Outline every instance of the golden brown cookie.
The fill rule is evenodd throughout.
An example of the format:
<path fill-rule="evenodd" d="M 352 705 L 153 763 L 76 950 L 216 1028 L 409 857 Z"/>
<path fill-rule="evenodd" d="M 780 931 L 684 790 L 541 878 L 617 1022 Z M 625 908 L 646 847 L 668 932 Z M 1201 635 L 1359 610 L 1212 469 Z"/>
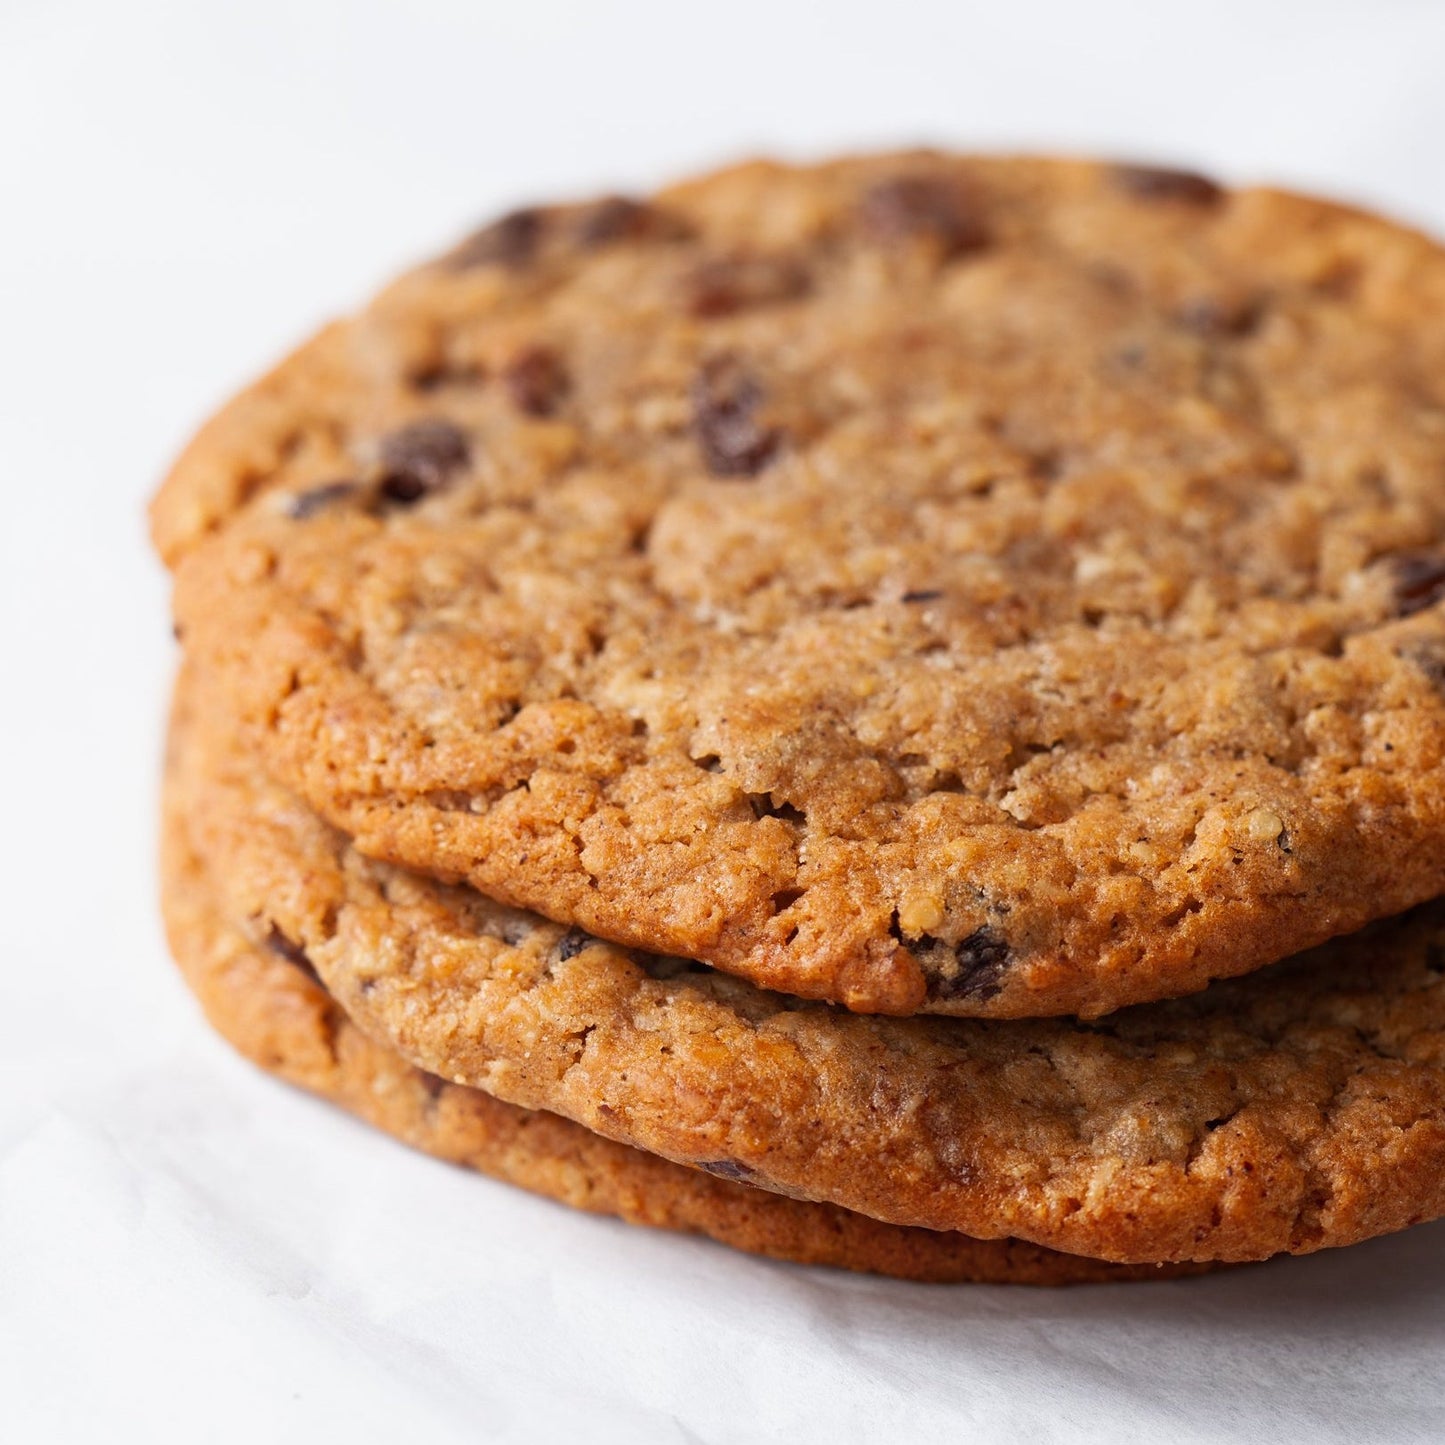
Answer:
<path fill-rule="evenodd" d="M 519 211 L 397 283 L 228 406 L 188 450 L 154 504 L 156 542 L 178 571 L 177 613 L 188 647 L 214 668 L 270 768 L 371 855 L 432 872 L 625 944 L 702 960 L 763 985 L 872 1012 L 1090 1016 L 1246 971 L 1445 891 L 1445 325 L 1445 256 L 1420 235 L 1327 203 L 1134 167 L 909 154 L 797 169 L 752 164 L 633 202 Z"/>
<path fill-rule="evenodd" d="M 704 1235 L 747 1252 L 805 1264 L 820 1264 L 920 1281 L 1053 1285 L 1164 1278 L 1200 1272 L 1201 1266 L 1121 1266 L 1068 1256 L 1016 1240 L 976 1241 L 960 1234 L 890 1226 L 838 1207 L 800 1201 L 692 1170 L 597 1136 L 551 1113 L 520 1109 L 415 1068 L 356 1028 L 307 969 L 248 941 L 218 918 L 204 870 L 187 848 L 182 820 L 171 816 L 165 835 L 163 902 L 171 945 L 185 977 L 216 1029 L 237 1049 L 266 1070 L 334 1102 L 413 1147 L 582 1210 L 618 1216 L 628 1222 Z"/>
<path fill-rule="evenodd" d="M 1184 1000 L 1133 1007 L 1101 1021 L 868 1018 L 765 991 L 702 965 L 629 951 L 367 857 L 263 773 L 207 709 L 216 699 L 194 676 L 182 679 L 168 793 L 216 887 L 218 911 L 255 943 L 318 973 L 351 1019 L 416 1065 L 525 1107 L 552 1110 L 618 1141 L 734 1179 L 838 1205 L 901 1225 L 1028 1240 L 1075 1254 L 1126 1261 L 1259 1259 L 1355 1242 L 1445 1214 L 1445 903 Z"/>

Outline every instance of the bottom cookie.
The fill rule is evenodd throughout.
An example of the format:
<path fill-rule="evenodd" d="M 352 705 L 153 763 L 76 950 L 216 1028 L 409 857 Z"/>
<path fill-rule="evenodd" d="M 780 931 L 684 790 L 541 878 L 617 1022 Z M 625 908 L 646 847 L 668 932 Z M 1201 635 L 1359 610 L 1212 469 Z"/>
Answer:
<path fill-rule="evenodd" d="M 213 1025 L 238 1051 L 268 1071 L 329 1100 L 419 1150 L 585 1211 L 613 1215 L 629 1222 L 707 1236 L 743 1251 L 797 1263 L 819 1264 L 919 1281 L 1051 1285 L 1165 1278 L 1202 1272 L 1208 1265 L 1124 1266 L 1071 1256 L 1018 1240 L 977 1240 L 964 1235 L 889 1225 L 835 1206 L 796 1200 L 682 1166 L 602 1138 L 556 1115 L 519 1108 L 421 1071 L 356 1028 L 303 964 L 289 960 L 282 939 L 275 952 L 259 949 L 221 921 L 211 902 L 203 867 L 184 845 L 182 828 L 167 826 L 162 860 L 163 906 L 170 944 L 184 976 Z"/>

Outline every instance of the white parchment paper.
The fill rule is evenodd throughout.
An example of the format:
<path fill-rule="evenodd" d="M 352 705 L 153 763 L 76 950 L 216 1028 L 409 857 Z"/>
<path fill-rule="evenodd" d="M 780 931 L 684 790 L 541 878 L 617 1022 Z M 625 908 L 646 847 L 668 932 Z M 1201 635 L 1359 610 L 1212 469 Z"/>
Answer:
<path fill-rule="evenodd" d="M 1445 6 L 1421 0 L 996 5 L 735 0 L 726 5 L 255 0 L 236 8 L 156 0 L 9 0 L 0 13 L 0 750 L 4 759 L 0 1029 L 0 1440 L 7 1441 L 918 1441 L 1445 1441 L 1445 1224 L 1336 1253 L 1183 1283 L 1054 1291 L 920 1287 L 777 1265 L 570 1212 L 418 1156 L 252 1071 L 207 1032 L 167 961 L 155 917 L 152 854 L 156 761 L 170 654 L 163 581 L 143 546 L 141 508 L 166 460 L 210 407 L 326 316 L 485 213 L 536 195 L 639 186 L 756 148 L 804 153 L 913 140 L 1148 155 L 1345 194 L 1445 230 Z"/>

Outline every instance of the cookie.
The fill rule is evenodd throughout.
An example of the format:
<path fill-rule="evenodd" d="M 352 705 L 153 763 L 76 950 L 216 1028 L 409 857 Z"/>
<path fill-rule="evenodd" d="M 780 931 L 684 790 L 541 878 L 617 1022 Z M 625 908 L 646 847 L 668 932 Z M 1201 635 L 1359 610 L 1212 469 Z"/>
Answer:
<path fill-rule="evenodd" d="M 228 407 L 184 455 L 153 507 L 155 537 L 177 572 L 177 616 L 189 649 L 213 667 L 272 770 L 370 855 L 431 872 L 625 945 L 697 959 L 776 989 L 881 1013 L 1088 1017 L 1242 973 L 1445 892 L 1445 329 L 1445 255 L 1417 234 L 1322 202 L 1139 168 L 914 154 L 798 169 L 752 164 L 634 203 L 522 210 L 400 281 Z"/>
<path fill-rule="evenodd" d="M 1184 1000 L 1138 1006 L 1103 1021 L 886 1019 L 772 993 L 702 965 L 623 949 L 368 857 L 262 773 L 208 709 L 215 693 L 184 678 L 169 777 L 172 805 L 215 884 L 218 910 L 256 945 L 317 974 L 356 1024 L 419 1067 L 516 1104 L 561 1114 L 604 1136 L 734 1180 L 844 1207 L 891 1223 L 990 1238 L 1017 1237 L 1072 1254 L 1130 1262 L 1260 1259 L 1359 1241 L 1445 1213 L 1445 903 Z"/>
<path fill-rule="evenodd" d="M 677 1165 L 607 1140 L 553 1114 L 516 1108 L 413 1067 L 357 1029 L 303 965 L 248 942 L 220 920 L 210 901 L 211 885 L 187 845 L 178 819 L 165 832 L 164 907 L 172 948 L 188 983 L 219 1033 L 260 1067 L 335 1103 L 415 1148 L 577 1208 L 650 1226 L 703 1235 L 747 1252 L 799 1263 L 826 1265 L 920 1281 L 1055 1285 L 1175 1277 L 1200 1267 L 1114 1265 L 1067 1256 L 1016 1240 L 978 1241 L 960 1235 L 887 1225 L 838 1207 L 790 1199 Z"/>

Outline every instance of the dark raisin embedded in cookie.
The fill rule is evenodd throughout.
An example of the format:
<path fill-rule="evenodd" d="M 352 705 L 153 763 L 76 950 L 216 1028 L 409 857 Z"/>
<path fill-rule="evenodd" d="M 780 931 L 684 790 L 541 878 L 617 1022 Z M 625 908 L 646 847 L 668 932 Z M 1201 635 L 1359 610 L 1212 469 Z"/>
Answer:
<path fill-rule="evenodd" d="M 680 218 L 657 207 L 629 197 L 611 196 L 582 208 L 576 227 L 576 239 L 583 248 L 597 248 L 623 241 L 646 240 L 680 240 L 690 234 L 690 227 Z"/>
<path fill-rule="evenodd" d="M 976 998 L 985 1001 L 1001 992 L 1003 975 L 1011 961 L 1011 953 L 1005 941 L 985 924 L 952 947 L 925 934 L 912 949 L 923 957 L 930 999 Z"/>
<path fill-rule="evenodd" d="M 988 243 L 988 233 L 974 203 L 965 194 L 957 181 L 930 175 L 903 175 L 877 182 L 865 192 L 860 202 L 860 213 L 865 233 L 876 242 L 892 245 L 921 240 L 935 244 L 947 258 L 978 248 Z"/>
<path fill-rule="evenodd" d="M 1445 598 L 1445 554 L 1423 551 L 1400 553 L 1390 560 L 1391 580 L 1394 592 L 1396 614 L 1403 617 L 1425 610 Z"/>
<path fill-rule="evenodd" d="M 753 477 L 772 460 L 783 438 L 780 429 L 764 424 L 759 415 L 765 401 L 763 386 L 740 358 L 730 353 L 713 357 L 701 367 L 692 387 L 693 427 L 709 472 L 718 477 Z"/>
<path fill-rule="evenodd" d="M 779 256 L 735 256 L 714 258 L 700 264 L 686 280 L 687 304 L 692 315 L 705 319 L 729 316 L 741 311 L 797 299 L 807 294 L 811 284 L 808 269 L 795 258 Z"/>
<path fill-rule="evenodd" d="M 538 249 L 544 234 L 546 218 L 544 212 L 536 208 L 526 208 L 513 211 L 477 231 L 458 245 L 445 260 L 453 269 L 465 269 L 484 264 L 497 264 L 515 267 L 530 261 Z"/>
<path fill-rule="evenodd" d="M 554 414 L 570 387 L 569 376 L 560 356 L 551 347 L 536 345 L 517 353 L 507 364 L 502 374 L 502 380 L 512 400 L 521 411 L 533 417 L 544 418 Z"/>
<path fill-rule="evenodd" d="M 556 959 L 561 962 L 570 961 L 596 941 L 582 930 L 570 929 L 557 940 L 553 949 Z"/>
<path fill-rule="evenodd" d="M 1245 337 L 1257 330 L 1262 314 L 1262 307 L 1257 300 L 1206 296 L 1192 299 L 1184 303 L 1176 314 L 1179 324 L 1188 330 L 1208 339 Z"/>
<path fill-rule="evenodd" d="M 410 423 L 384 436 L 379 444 L 380 492 L 389 501 L 409 504 L 440 487 L 456 472 L 466 467 L 470 459 L 470 448 L 466 435 L 454 424 L 439 417 Z"/>
<path fill-rule="evenodd" d="M 321 981 L 316 970 L 304 949 L 273 923 L 268 926 L 264 941 L 270 951 L 301 971 L 314 983 L 320 985 Z"/>
<path fill-rule="evenodd" d="M 1143 165 L 1125 164 L 1115 166 L 1112 172 L 1113 180 L 1120 190 L 1140 200 L 1178 202 L 1198 206 L 1211 206 L 1223 200 L 1226 193 L 1216 182 L 1196 172 Z"/>
<path fill-rule="evenodd" d="M 606 197 L 583 209 L 577 227 L 578 240 L 585 246 L 599 246 L 635 236 L 646 228 L 648 208 L 644 203 L 629 197 L 614 196 Z"/>

